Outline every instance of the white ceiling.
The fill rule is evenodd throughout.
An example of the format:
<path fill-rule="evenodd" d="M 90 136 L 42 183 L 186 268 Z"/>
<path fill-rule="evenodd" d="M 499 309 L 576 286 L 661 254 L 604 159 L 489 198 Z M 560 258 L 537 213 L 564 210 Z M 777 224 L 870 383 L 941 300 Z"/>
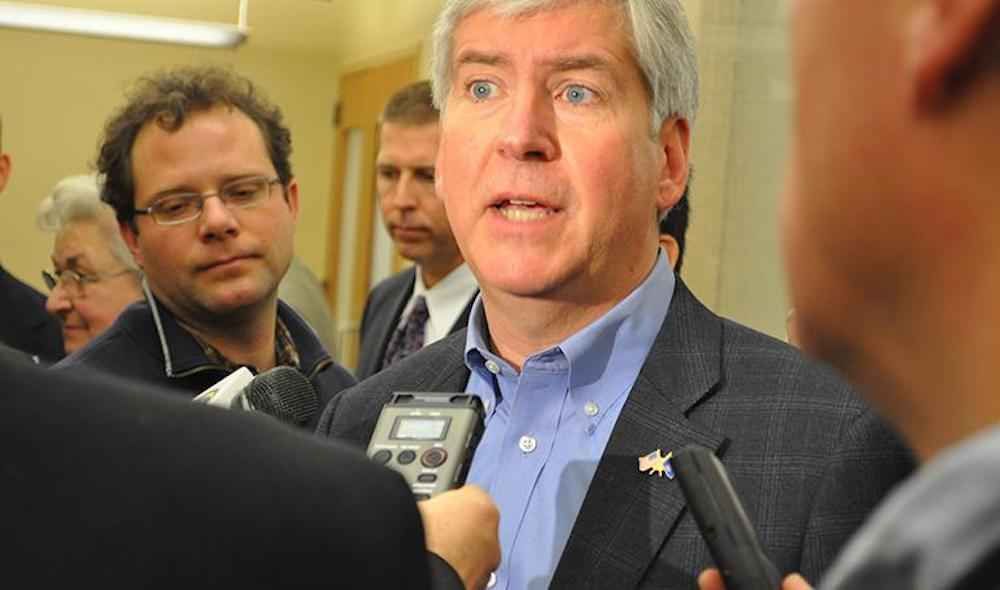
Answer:
<path fill-rule="evenodd" d="M 328 54 L 342 62 L 358 61 L 412 47 L 426 38 L 442 0 L 249 0 L 248 21 L 251 31 L 247 46 L 258 49 Z M 239 0 L 31 0 L 31 3 L 196 20 L 236 23 Z"/>

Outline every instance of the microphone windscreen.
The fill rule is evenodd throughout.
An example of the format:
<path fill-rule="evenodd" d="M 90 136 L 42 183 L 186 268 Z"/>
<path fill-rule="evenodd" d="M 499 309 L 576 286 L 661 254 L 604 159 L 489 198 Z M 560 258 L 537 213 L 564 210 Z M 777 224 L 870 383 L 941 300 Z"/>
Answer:
<path fill-rule="evenodd" d="M 268 414 L 286 423 L 301 427 L 310 423 L 319 411 L 319 400 L 314 388 L 308 378 L 295 368 L 287 366 L 279 366 L 258 375 L 249 383 L 244 391 L 244 396 L 254 410 Z"/>

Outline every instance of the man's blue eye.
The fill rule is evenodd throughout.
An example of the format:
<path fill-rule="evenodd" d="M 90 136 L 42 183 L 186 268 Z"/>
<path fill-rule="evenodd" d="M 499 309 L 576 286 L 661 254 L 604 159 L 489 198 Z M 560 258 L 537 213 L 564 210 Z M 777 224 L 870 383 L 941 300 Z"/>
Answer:
<path fill-rule="evenodd" d="M 483 81 L 479 81 L 471 84 L 470 89 L 473 98 L 477 100 L 484 100 L 490 98 L 495 92 L 496 85 L 492 83 Z"/>
<path fill-rule="evenodd" d="M 579 85 L 571 85 L 566 88 L 563 93 L 564 96 L 567 101 L 572 104 L 581 104 L 589 100 L 592 96 L 593 92 L 587 88 Z"/>

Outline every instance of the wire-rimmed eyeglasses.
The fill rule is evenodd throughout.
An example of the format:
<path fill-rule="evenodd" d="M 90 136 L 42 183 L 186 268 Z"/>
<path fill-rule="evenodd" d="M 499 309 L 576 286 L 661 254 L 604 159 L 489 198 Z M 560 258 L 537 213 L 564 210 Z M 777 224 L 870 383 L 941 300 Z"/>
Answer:
<path fill-rule="evenodd" d="M 135 210 L 135 214 L 146 214 L 151 216 L 154 222 L 161 225 L 175 225 L 194 220 L 201 216 L 206 199 L 214 196 L 219 198 L 227 208 L 234 209 L 252 208 L 259 205 L 270 196 L 272 185 L 281 183 L 279 178 L 254 177 L 232 181 L 217 190 L 202 193 L 186 192 L 171 193 L 152 202 L 149 207 Z"/>
<path fill-rule="evenodd" d="M 134 272 L 130 269 L 125 269 L 118 272 L 106 274 L 85 274 L 69 269 L 55 271 L 51 273 L 47 271 L 42 271 L 42 277 L 45 284 L 50 291 L 54 290 L 56 286 L 61 285 L 68 295 L 76 297 L 83 295 L 86 285 L 117 277 L 129 273 Z"/>

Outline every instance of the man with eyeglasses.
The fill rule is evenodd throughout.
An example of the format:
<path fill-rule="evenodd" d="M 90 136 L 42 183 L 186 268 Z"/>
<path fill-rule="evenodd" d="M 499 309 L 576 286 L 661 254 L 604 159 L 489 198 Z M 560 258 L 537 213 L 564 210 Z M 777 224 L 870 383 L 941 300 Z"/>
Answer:
<path fill-rule="evenodd" d="M 32 287 L 19 280 L 0 265 L 0 345 L 4 345 L 2 352 L 5 357 L 18 358 L 25 352 L 24 360 L 36 363 L 45 363 L 57 361 L 64 356 L 63 342 L 59 322 L 45 311 L 45 296 Z M 4 152 L 2 139 L 3 121 L 0 117 L 0 192 L 2 194 L 11 175 L 12 163 L 9 154 Z"/>
<path fill-rule="evenodd" d="M 298 187 L 290 166 L 290 132 L 283 124 L 281 111 L 261 96 L 250 81 L 219 68 L 176 68 L 140 79 L 126 103 L 107 123 L 96 164 L 105 179 L 101 196 L 115 211 L 123 239 L 145 275 L 144 301 L 127 308 L 112 327 L 58 366 L 84 365 L 196 395 L 243 365 L 260 372 L 281 365 L 293 365 L 312 380 L 322 403 L 355 381 L 351 375 L 333 361 L 307 324 L 277 297 L 277 288 L 292 259 L 294 230 L 299 208 Z"/>

